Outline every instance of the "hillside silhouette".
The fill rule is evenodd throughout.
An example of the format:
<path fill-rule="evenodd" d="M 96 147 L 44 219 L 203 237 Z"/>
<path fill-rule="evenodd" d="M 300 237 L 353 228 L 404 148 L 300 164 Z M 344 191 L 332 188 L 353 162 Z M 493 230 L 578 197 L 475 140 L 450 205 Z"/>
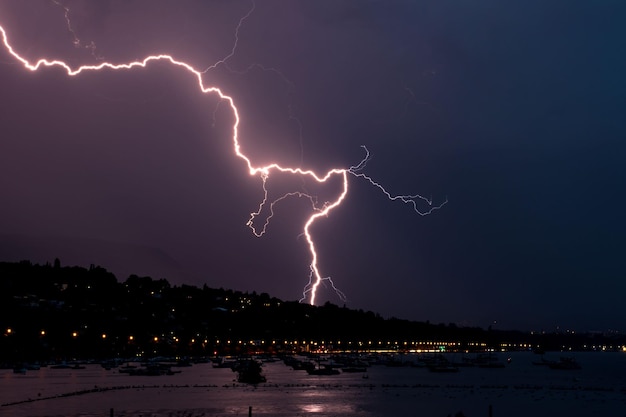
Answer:
<path fill-rule="evenodd" d="M 130 275 L 123 283 L 104 268 L 92 265 L 88 268 L 63 266 L 57 258 L 52 264 L 38 265 L 28 261 L 0 263 L 0 328 L 2 332 L 0 347 L 0 363 L 30 360 L 60 360 L 74 358 L 90 358 L 172 356 L 202 356 L 309 351 L 377 351 L 404 352 L 422 350 L 461 351 L 541 349 L 556 350 L 567 348 L 586 350 L 602 346 L 620 350 L 626 339 L 620 334 L 531 333 L 464 327 L 451 324 L 435 324 L 391 318 L 386 319 L 371 311 L 354 310 L 328 303 L 321 306 L 313 306 L 295 301 L 283 301 L 269 295 L 187 285 L 173 286 L 166 280 Z"/>

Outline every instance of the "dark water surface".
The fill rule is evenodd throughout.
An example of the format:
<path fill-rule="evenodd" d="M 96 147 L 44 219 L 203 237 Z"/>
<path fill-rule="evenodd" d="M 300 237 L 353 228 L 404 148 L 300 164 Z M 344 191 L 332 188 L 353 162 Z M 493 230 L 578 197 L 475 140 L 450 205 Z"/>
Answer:
<path fill-rule="evenodd" d="M 402 416 L 444 417 L 462 411 L 466 417 L 487 416 L 491 405 L 494 417 L 541 416 L 587 416 L 606 415 L 626 417 L 626 353 L 574 353 L 583 369 L 571 371 L 552 370 L 545 366 L 532 365 L 539 357 L 530 353 L 501 354 L 501 359 L 512 358 L 505 369 L 461 368 L 459 373 L 433 373 L 424 368 L 373 366 L 368 368 L 367 379 L 360 373 L 344 373 L 333 376 L 310 376 L 304 371 L 295 371 L 280 362 L 266 363 L 263 368 L 268 381 L 255 387 L 234 382 L 236 375 L 229 369 L 216 369 L 210 364 L 199 364 L 183 368 L 181 373 L 170 376 L 130 376 L 115 369 L 107 371 L 98 365 L 89 365 L 80 370 L 43 368 L 21 375 L 9 370 L 0 370 L 0 415 L 10 417 L 61 416 L 109 416 L 112 408 L 115 416 L 247 416 L 251 406 L 253 416 L 356 416 L 361 417 Z M 94 391 L 78 395 L 58 396 L 88 390 Z M 415 356 L 405 355 L 404 360 L 415 361 Z M 448 355 L 453 360 L 460 360 L 460 355 Z M 558 360 L 559 353 L 546 355 Z"/>

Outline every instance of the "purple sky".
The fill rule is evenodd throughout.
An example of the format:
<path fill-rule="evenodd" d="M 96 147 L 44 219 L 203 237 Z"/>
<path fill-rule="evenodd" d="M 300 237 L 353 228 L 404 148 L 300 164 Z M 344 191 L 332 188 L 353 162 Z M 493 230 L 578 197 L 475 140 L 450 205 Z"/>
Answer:
<path fill-rule="evenodd" d="M 240 136 L 244 152 L 259 166 L 270 161 L 322 171 L 349 167 L 361 161 L 365 144 L 373 156 L 364 172 L 396 194 L 418 193 L 449 204 L 430 216 L 421 217 L 404 204 L 391 201 L 365 181 L 351 177 L 347 202 L 312 228 L 320 256 L 319 266 L 347 296 L 347 306 L 410 319 L 523 329 L 625 329 L 626 257 L 626 163 L 626 57 L 626 6 L 620 1 L 537 1 L 510 3 L 495 1 L 260 1 L 241 25 L 235 50 L 236 27 L 253 5 L 252 1 L 0 1 L 0 21 L 16 51 L 29 59 L 58 58 L 77 66 L 106 61 L 120 63 L 163 52 L 202 70 L 227 57 L 227 62 L 207 71 L 204 80 L 233 97 L 241 115 Z M 214 95 L 201 94 L 192 75 L 163 62 L 132 71 L 101 71 L 70 77 L 57 68 L 28 72 L 0 47 L 0 260 L 47 262 L 59 257 L 63 264 L 101 264 L 123 280 L 131 273 L 182 283 L 269 293 L 285 300 L 298 299 L 308 279 L 309 252 L 300 232 L 311 211 L 306 199 L 290 199 L 277 206 L 266 235 L 257 239 L 245 223 L 262 198 L 261 183 L 232 152 L 232 111 Z M 295 189 L 333 200 L 341 190 L 337 183 L 322 187 L 306 180 L 276 174 L 267 182 L 273 197 Z M 321 288 L 319 300 L 343 304 L 329 288 Z M 73 35 L 63 15 L 68 8 Z"/>

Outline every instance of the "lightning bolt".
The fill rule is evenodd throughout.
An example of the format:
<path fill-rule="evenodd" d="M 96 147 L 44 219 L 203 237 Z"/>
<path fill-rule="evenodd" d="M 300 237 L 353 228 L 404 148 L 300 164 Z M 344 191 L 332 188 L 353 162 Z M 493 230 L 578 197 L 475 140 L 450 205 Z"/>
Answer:
<path fill-rule="evenodd" d="M 245 20 L 249 18 L 254 11 L 256 7 L 256 3 L 252 0 L 252 5 L 248 12 L 243 16 L 240 19 L 235 29 L 233 46 L 232 47 L 230 53 L 223 58 L 217 61 L 213 64 L 208 67 L 202 72 L 205 73 L 217 67 L 222 64 L 227 66 L 227 61 L 235 55 L 239 41 L 239 32 Z"/>
<path fill-rule="evenodd" d="M 225 93 L 218 87 L 205 84 L 203 77 L 209 70 L 223 64 L 235 54 L 239 31 L 244 21 L 254 11 L 254 2 L 252 8 L 239 22 L 235 32 L 235 43 L 229 55 L 204 70 L 199 70 L 184 62 L 178 60 L 168 54 L 149 55 L 142 60 L 120 63 L 102 62 L 96 65 L 83 65 L 74 68 L 64 61 L 42 58 L 32 62 L 17 53 L 10 43 L 4 27 L 0 26 L 3 44 L 7 52 L 27 70 L 34 72 L 46 67 L 60 67 L 72 78 L 84 72 L 109 70 L 116 71 L 144 68 L 154 62 L 161 61 L 169 62 L 173 66 L 188 72 L 197 81 L 198 89 L 204 94 L 216 94 L 224 102 L 228 104 L 234 116 L 234 122 L 232 126 L 232 141 L 234 154 L 244 162 L 248 169 L 249 175 L 260 177 L 263 193 L 263 198 L 256 211 L 252 213 L 247 223 L 255 236 L 260 237 L 265 233 L 274 213 L 274 206 L 287 198 L 295 197 L 308 199 L 311 204 L 312 213 L 305 222 L 302 233 L 308 245 L 311 257 L 309 279 L 303 290 L 301 302 L 309 299 L 309 303 L 314 305 L 319 287 L 323 283 L 328 282 L 342 300 L 346 299 L 345 294 L 338 289 L 330 277 L 323 276 L 320 270 L 317 249 L 311 230 L 316 222 L 326 217 L 347 198 L 350 177 L 364 180 L 384 194 L 389 200 L 402 202 L 411 206 L 416 213 L 422 216 L 427 215 L 447 204 L 447 199 L 440 204 L 434 205 L 431 199 L 418 195 L 393 195 L 384 187 L 369 176 L 362 172 L 371 158 L 369 151 L 364 145 L 365 156 L 358 164 L 347 168 L 334 168 L 322 174 L 299 167 L 286 167 L 274 162 L 264 166 L 255 166 L 250 158 L 242 150 L 239 134 L 240 115 L 233 98 Z M 336 199 L 319 204 L 316 197 L 308 193 L 299 191 L 287 193 L 269 202 L 267 182 L 272 173 L 281 173 L 311 179 L 318 183 L 326 183 L 333 177 L 341 180 L 341 191 Z M 74 45 L 81 46 L 80 41 L 72 29 L 69 19 L 69 9 L 56 1 L 55 3 L 64 8 L 69 31 L 74 35 Z M 269 212 L 262 227 L 254 227 L 254 221 L 266 207 Z M 417 203 L 425 203 L 428 209 L 420 210 Z"/>
<path fill-rule="evenodd" d="M 73 28 L 70 17 L 70 9 L 57 0 L 51 0 L 54 4 L 64 10 L 64 16 L 66 23 L 67 31 L 72 35 L 73 39 L 73 44 L 75 48 L 83 48 L 91 50 L 91 55 L 97 60 L 104 59 L 100 56 L 96 54 L 96 44 L 92 41 L 85 45 L 80 39 Z"/>

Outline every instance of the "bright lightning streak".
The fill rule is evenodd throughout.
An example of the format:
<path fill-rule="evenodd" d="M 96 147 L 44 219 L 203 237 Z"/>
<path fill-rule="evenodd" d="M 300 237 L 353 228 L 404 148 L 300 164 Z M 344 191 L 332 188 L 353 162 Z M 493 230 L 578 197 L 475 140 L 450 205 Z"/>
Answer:
<path fill-rule="evenodd" d="M 432 200 L 419 195 L 392 195 L 380 184 L 362 172 L 370 158 L 370 152 L 363 145 L 366 155 L 357 165 L 347 168 L 334 168 L 321 175 L 299 167 L 284 167 L 275 162 L 264 166 L 255 166 L 247 155 L 243 153 L 239 138 L 240 115 L 232 97 L 223 93 L 219 87 L 205 85 L 202 74 L 222 63 L 222 64 L 235 53 L 239 30 L 243 22 L 254 11 L 254 2 L 252 8 L 239 22 L 235 34 L 235 45 L 229 55 L 203 71 L 199 71 L 187 63 L 176 60 L 173 56 L 165 54 L 151 55 L 141 60 L 118 64 L 103 62 L 96 65 L 85 65 L 73 68 L 62 60 L 50 60 L 43 58 L 32 63 L 17 53 L 11 45 L 4 27 L 0 26 L 3 44 L 10 55 L 22 64 L 26 69 L 34 72 L 43 67 L 62 67 L 71 78 L 85 72 L 107 70 L 129 70 L 135 68 L 145 68 L 152 62 L 165 61 L 186 71 L 196 78 L 199 90 L 204 94 L 213 93 L 218 95 L 221 100 L 227 102 L 235 118 L 232 128 L 232 141 L 235 155 L 246 163 L 250 176 L 260 176 L 264 196 L 256 212 L 251 213 L 251 217 L 247 223 L 255 236 L 260 237 L 264 234 L 274 213 L 274 205 L 291 196 L 308 198 L 312 205 L 313 213 L 304 224 L 303 233 L 308 244 L 311 257 L 309 280 L 303 291 L 302 302 L 308 297 L 311 304 L 315 304 L 318 288 L 324 282 L 329 282 L 340 298 L 345 301 L 345 295 L 336 288 L 330 277 L 323 277 L 319 268 L 318 255 L 311 230 L 316 221 L 327 216 L 346 199 L 348 192 L 349 175 L 365 180 L 378 189 L 389 199 L 393 201 L 398 200 L 413 207 L 414 211 L 420 215 L 427 215 L 447 204 L 447 200 L 438 205 L 433 205 Z M 301 192 L 290 192 L 268 203 L 267 181 L 273 171 L 295 175 L 304 178 L 308 177 L 319 183 L 326 183 L 330 178 L 340 177 L 342 185 L 342 191 L 334 201 L 327 201 L 319 207 L 314 196 Z M 258 231 L 252 223 L 269 203 L 269 213 L 262 228 Z M 75 43 L 80 42 L 71 28 L 68 16 L 69 10 L 62 5 L 68 25 L 75 38 Z M 418 201 L 425 202 L 430 209 L 422 212 L 417 205 Z"/>

